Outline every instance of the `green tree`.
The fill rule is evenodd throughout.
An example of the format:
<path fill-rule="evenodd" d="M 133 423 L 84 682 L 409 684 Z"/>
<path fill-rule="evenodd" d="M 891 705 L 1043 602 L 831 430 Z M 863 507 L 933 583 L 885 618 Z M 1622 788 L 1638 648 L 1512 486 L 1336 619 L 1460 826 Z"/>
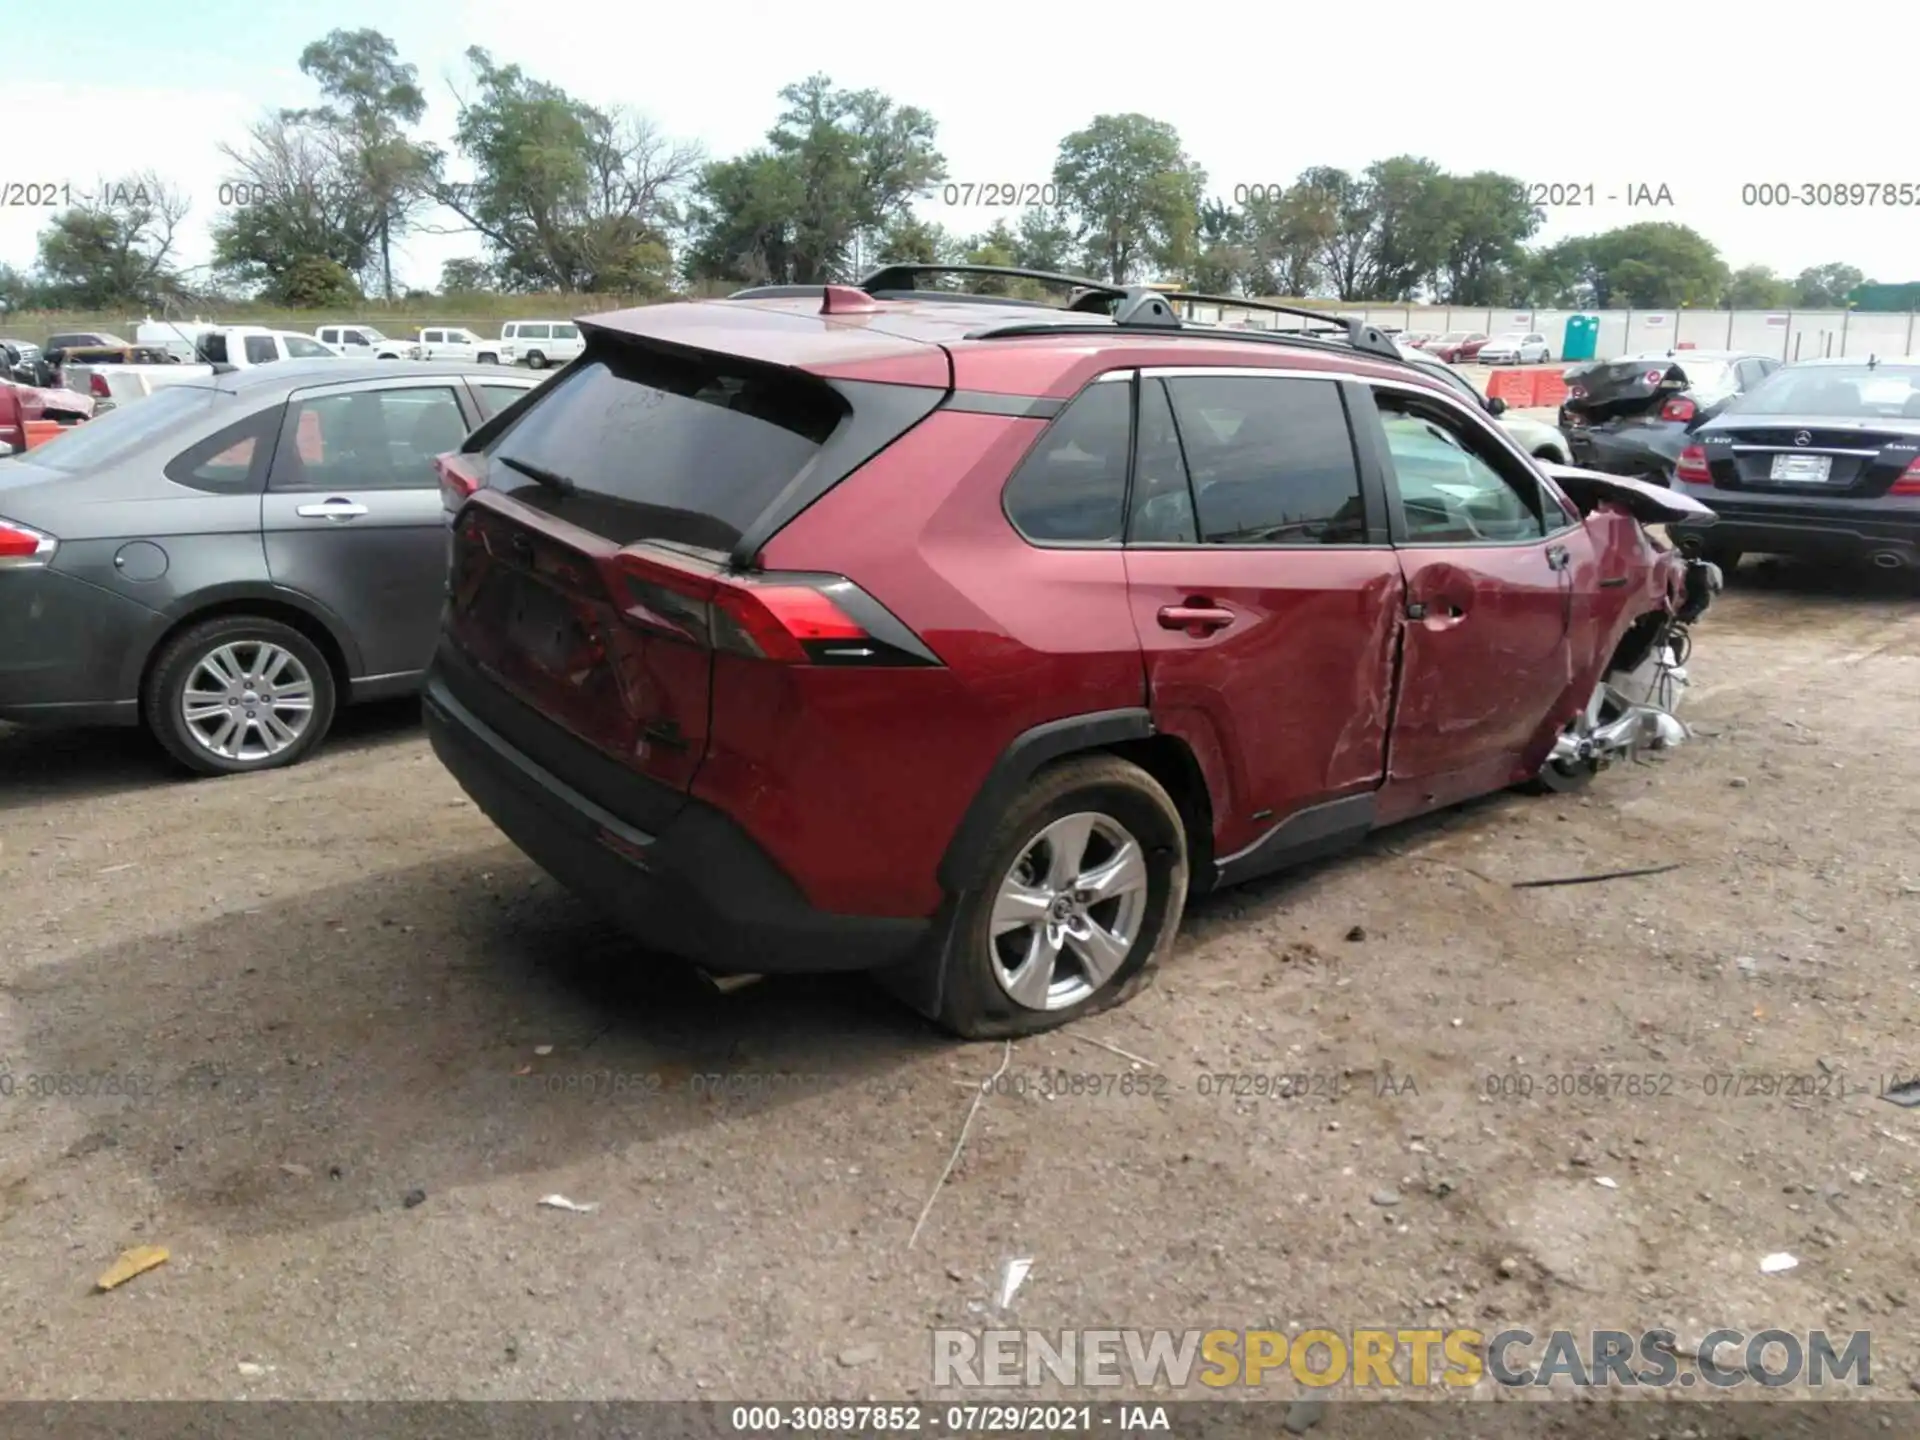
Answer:
<path fill-rule="evenodd" d="M 1797 291 L 1796 283 L 1775 274 L 1771 268 L 1761 265 L 1750 265 L 1734 271 L 1730 277 L 1721 303 L 1728 309 L 1783 309 L 1794 304 Z"/>
<path fill-rule="evenodd" d="M 1253 294 L 1301 298 L 1317 295 L 1325 281 L 1323 263 L 1331 237 L 1333 212 L 1324 202 L 1324 194 L 1305 185 L 1294 185 L 1278 193 L 1257 191 L 1245 205 L 1245 228 L 1251 257 L 1246 285 Z"/>
<path fill-rule="evenodd" d="M 1364 172 L 1360 191 L 1369 218 L 1360 298 L 1397 301 L 1412 300 L 1419 290 L 1433 281 L 1444 263 L 1451 229 L 1445 191 L 1446 178 L 1435 163 L 1408 154 L 1374 162 Z"/>
<path fill-rule="evenodd" d="M 1525 242 L 1536 233 L 1542 221 L 1541 212 L 1527 205 L 1521 183 L 1509 176 L 1481 170 L 1467 176 L 1440 176 L 1431 189 L 1444 226 L 1437 275 L 1440 298 L 1450 305 L 1493 306 L 1522 300 L 1525 283 L 1522 273 L 1526 260 Z"/>
<path fill-rule="evenodd" d="M 155 305 L 182 293 L 174 255 L 176 234 L 190 207 L 181 195 L 151 172 L 114 179 L 96 196 L 55 216 L 38 239 L 38 268 L 45 301 L 63 308 L 100 309 L 122 304 Z"/>
<path fill-rule="evenodd" d="M 356 277 L 376 273 L 382 213 L 378 199 L 367 189 L 356 153 L 337 127 L 297 112 L 283 112 L 263 119 L 250 129 L 244 147 L 220 146 L 233 166 L 222 188 L 235 202 L 212 224 L 215 274 L 226 282 L 243 286 L 276 303 L 291 304 L 290 294 L 312 290 L 310 278 L 293 282 L 289 273 L 297 267 L 310 277 L 309 259 L 325 260 Z"/>
<path fill-rule="evenodd" d="M 497 65 L 485 49 L 471 46 L 466 57 L 476 77 L 476 92 L 461 105 L 455 129 L 455 146 L 476 172 L 473 182 L 451 182 L 444 177 L 446 157 L 435 151 L 425 191 L 480 235 L 501 283 L 510 290 L 655 294 L 670 288 L 672 267 L 671 235 L 681 222 L 680 195 L 699 169 L 699 147 L 670 141 L 649 122 L 624 111 L 600 109 L 524 73 L 518 65 Z"/>
<path fill-rule="evenodd" d="M 488 294 L 496 289 L 496 279 L 491 266 L 484 261 L 474 257 L 461 257 L 443 262 L 438 290 L 445 295 Z"/>
<path fill-rule="evenodd" d="M 1593 253 L 1593 237 L 1571 237 L 1570 239 L 1532 251 L 1524 257 L 1518 269 L 1514 302 L 1537 308 L 1596 308 L 1596 268 Z"/>
<path fill-rule="evenodd" d="M 1074 228 L 1062 212 L 1054 208 L 1031 207 L 1023 211 L 1013 232 L 1013 263 L 1019 267 L 1054 273 L 1065 273 L 1072 268 L 1075 243 Z"/>
<path fill-rule="evenodd" d="M 1685 305 L 1713 307 L 1727 288 L 1730 271 L 1711 242 L 1689 227 L 1669 222 L 1650 222 L 1618 228 L 1590 238 L 1595 306 L 1601 308 L 1665 309 Z"/>
<path fill-rule="evenodd" d="M 1250 227 L 1246 213 L 1216 199 L 1204 203 L 1199 212 L 1197 228 L 1197 252 L 1193 263 L 1191 282 L 1194 289 L 1209 294 L 1236 294 L 1244 291 L 1256 272 L 1254 250 L 1250 242 Z"/>
<path fill-rule="evenodd" d="M 1133 280 L 1148 268 L 1163 273 L 1184 273 L 1194 258 L 1205 171 L 1185 154 L 1175 127 L 1139 113 L 1097 116 L 1089 126 L 1062 139 L 1052 175 L 1062 206 L 1077 221 L 1077 237 L 1088 273 L 1118 284 Z"/>
<path fill-rule="evenodd" d="M 744 280 L 756 283 L 822 283 L 864 268 L 889 241 L 909 235 L 913 201 L 926 195 L 946 176 L 946 162 L 936 146 L 937 126 L 927 111 L 898 103 L 877 90 L 845 91 L 834 86 L 828 76 L 816 74 L 779 92 L 784 106 L 763 147 L 705 168 L 691 204 L 687 272 L 691 278 Z"/>
<path fill-rule="evenodd" d="M 910 263 L 937 264 L 960 263 L 964 250 L 963 243 L 937 223 L 923 220 L 910 213 L 894 217 L 882 230 L 877 240 L 873 257 L 874 264 Z"/>
<path fill-rule="evenodd" d="M 1805 269 L 1794 279 L 1795 293 L 1792 303 L 1800 309 L 1840 309 L 1846 306 L 1849 294 L 1866 281 L 1865 273 L 1850 265 L 1835 262 Z"/>
<path fill-rule="evenodd" d="M 272 298 L 277 303 L 296 308 L 335 308 L 357 304 L 363 297 L 354 275 L 337 262 L 315 254 L 295 258 L 276 278 Z"/>
<path fill-rule="evenodd" d="M 406 127 L 419 123 L 427 104 L 417 81 L 417 67 L 400 62 L 393 41 L 375 29 L 335 30 L 305 47 L 299 59 L 300 70 L 317 84 L 324 103 L 311 109 L 289 112 L 288 119 L 321 125 L 340 138 L 343 165 L 365 190 L 375 216 L 382 295 L 393 299 L 391 247 L 394 238 L 404 233 L 426 198 L 423 183 L 432 174 L 432 150 L 408 137 Z"/>

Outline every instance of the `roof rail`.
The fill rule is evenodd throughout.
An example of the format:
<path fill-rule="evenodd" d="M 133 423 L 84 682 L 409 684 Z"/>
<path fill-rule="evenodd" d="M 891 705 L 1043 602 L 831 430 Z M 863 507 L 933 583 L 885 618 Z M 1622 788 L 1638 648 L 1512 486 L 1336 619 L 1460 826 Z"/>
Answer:
<path fill-rule="evenodd" d="M 1383 358 L 1399 361 L 1405 359 L 1392 339 L 1365 321 L 1304 307 L 1259 300 L 1177 291 L 1168 294 L 1167 298 L 1174 301 L 1213 304 L 1228 307 L 1289 315 L 1315 321 L 1344 330 L 1347 341 L 1354 349 Z"/>
<path fill-rule="evenodd" d="M 1071 297 L 1065 309 L 1078 312 L 1106 313 L 1112 302 L 1126 299 L 1132 293 L 1128 287 L 1085 277 L 1009 266 L 965 264 L 939 264 L 913 262 L 888 265 L 869 274 L 858 286 L 870 294 L 918 290 L 913 278 L 922 274 L 951 274 L 996 276 L 1025 279 L 1062 286 L 1084 293 Z"/>

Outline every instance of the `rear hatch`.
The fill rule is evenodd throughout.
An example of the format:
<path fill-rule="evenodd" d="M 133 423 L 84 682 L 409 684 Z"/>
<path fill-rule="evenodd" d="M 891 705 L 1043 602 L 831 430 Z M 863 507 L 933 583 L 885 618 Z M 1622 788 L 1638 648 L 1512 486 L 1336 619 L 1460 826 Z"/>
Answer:
<path fill-rule="evenodd" d="M 1691 402 L 1694 415 L 1731 392 L 1731 370 L 1724 362 L 1710 359 L 1692 362 L 1646 357 L 1588 363 L 1563 372 L 1568 391 L 1562 410 L 1563 421 L 1577 429 L 1619 421 L 1660 422 L 1663 417 L 1669 421 L 1692 419 L 1693 415 L 1677 413 L 1687 407 L 1669 407 L 1669 403 L 1683 397 Z"/>
<path fill-rule="evenodd" d="M 752 569 L 759 547 L 805 506 L 932 411 L 946 393 L 949 362 L 942 347 L 892 341 L 899 371 L 940 384 L 886 384 L 845 377 L 871 371 L 875 359 L 814 322 L 818 343 L 791 345 L 791 333 L 736 335 L 732 353 L 685 344 L 682 335 L 711 340 L 741 317 L 667 316 L 646 323 L 675 333 L 673 340 L 587 325 L 587 354 L 529 405 L 480 428 L 462 452 L 440 458 L 444 494 L 470 493 L 454 520 L 453 570 L 439 677 L 455 698 L 537 763 L 643 830 L 661 827 L 682 805 L 707 748 L 716 651 L 787 663 L 857 663 L 854 649 L 873 662 L 890 648 L 848 617 L 870 603 L 839 576 L 767 576 Z M 816 365 L 778 364 L 766 356 L 796 349 Z M 660 312 L 691 312 L 714 306 L 664 306 Z"/>

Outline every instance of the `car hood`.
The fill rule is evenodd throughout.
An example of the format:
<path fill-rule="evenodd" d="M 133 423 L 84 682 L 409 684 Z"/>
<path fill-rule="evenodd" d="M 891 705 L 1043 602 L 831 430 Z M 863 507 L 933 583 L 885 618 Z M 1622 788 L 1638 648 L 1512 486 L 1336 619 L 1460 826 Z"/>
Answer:
<path fill-rule="evenodd" d="M 1644 523 L 1663 523 L 1681 521 L 1712 523 L 1714 513 L 1711 508 L 1681 493 L 1622 476 L 1544 462 L 1541 468 L 1585 515 L 1602 503 L 1616 503 Z"/>

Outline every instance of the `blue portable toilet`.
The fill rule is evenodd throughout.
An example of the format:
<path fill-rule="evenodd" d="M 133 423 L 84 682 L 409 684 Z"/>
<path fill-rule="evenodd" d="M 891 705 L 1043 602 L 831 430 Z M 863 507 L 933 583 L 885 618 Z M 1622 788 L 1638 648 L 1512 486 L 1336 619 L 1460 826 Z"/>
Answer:
<path fill-rule="evenodd" d="M 1567 362 L 1592 360 L 1596 354 L 1599 325 L 1598 316 L 1582 315 L 1573 315 L 1565 323 L 1562 348 L 1562 359 Z"/>

